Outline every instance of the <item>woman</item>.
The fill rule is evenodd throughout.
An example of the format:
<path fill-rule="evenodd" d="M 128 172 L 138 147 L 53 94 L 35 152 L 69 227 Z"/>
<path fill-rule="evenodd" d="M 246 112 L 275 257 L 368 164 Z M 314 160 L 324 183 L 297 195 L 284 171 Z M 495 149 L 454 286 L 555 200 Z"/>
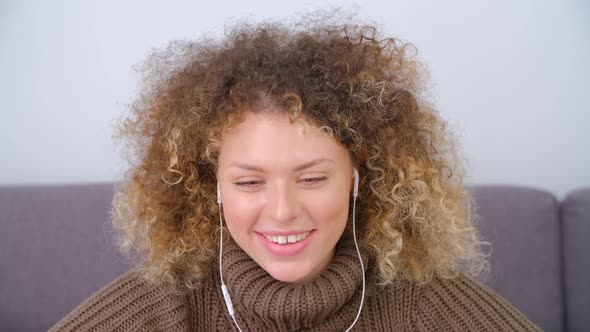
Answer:
<path fill-rule="evenodd" d="M 52 331 L 224 331 L 231 330 L 254 331 L 532 331 L 539 330 L 518 311 L 486 287 L 469 279 L 485 272 L 487 266 L 478 235 L 471 222 L 469 199 L 463 188 L 450 133 L 423 96 L 424 71 L 413 57 L 415 48 L 392 38 L 379 39 L 373 27 L 309 22 L 291 27 L 279 24 L 238 25 L 221 41 L 206 39 L 193 43 L 174 43 L 149 59 L 144 90 L 121 129 L 122 137 L 129 139 L 136 160 L 115 200 L 114 223 L 119 230 L 121 249 L 138 257 L 136 267 L 91 297 L 55 326 Z"/>

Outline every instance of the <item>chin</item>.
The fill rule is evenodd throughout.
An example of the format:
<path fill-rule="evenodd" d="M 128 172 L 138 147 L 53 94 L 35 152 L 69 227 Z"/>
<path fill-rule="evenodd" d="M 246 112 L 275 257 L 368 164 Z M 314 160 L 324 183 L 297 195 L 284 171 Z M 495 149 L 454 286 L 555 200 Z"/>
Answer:
<path fill-rule="evenodd" d="M 275 279 L 282 282 L 291 283 L 305 283 L 312 280 L 309 279 L 312 275 L 312 269 L 306 267 L 302 269 L 301 264 L 296 263 L 290 264 L 276 264 L 271 263 L 273 266 L 262 266 L 265 271 Z"/>

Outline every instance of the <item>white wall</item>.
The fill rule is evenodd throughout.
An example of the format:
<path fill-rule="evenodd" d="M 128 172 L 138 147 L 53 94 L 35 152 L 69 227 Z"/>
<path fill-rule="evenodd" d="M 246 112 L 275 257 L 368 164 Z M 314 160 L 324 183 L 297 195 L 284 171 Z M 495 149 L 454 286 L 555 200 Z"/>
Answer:
<path fill-rule="evenodd" d="M 448 119 L 460 136 L 468 163 L 469 183 L 504 183 L 530 185 L 552 191 L 560 196 L 572 189 L 589 185 L 590 104 L 588 100 L 590 69 L 590 6 L 581 0 L 501 1 L 478 2 L 465 0 L 425 1 L 363 1 L 356 5 L 351 1 L 164 1 L 21 1 L 1 0 L 0 10 L 0 184 L 61 183 L 107 181 L 119 179 L 124 165 L 110 138 L 115 122 L 135 96 L 138 77 L 131 67 L 142 62 L 152 49 L 164 46 L 168 40 L 192 38 L 207 32 L 219 33 L 227 21 L 242 18 L 284 17 L 304 8 L 322 8 L 339 6 L 356 11 L 381 23 L 390 34 L 413 42 L 431 69 L 433 94 L 442 115 Z"/>

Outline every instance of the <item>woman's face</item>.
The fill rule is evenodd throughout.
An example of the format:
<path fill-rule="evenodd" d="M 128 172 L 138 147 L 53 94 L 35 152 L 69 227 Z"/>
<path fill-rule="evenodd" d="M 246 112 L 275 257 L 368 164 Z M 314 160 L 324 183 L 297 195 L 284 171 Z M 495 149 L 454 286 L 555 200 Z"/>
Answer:
<path fill-rule="evenodd" d="M 275 279 L 285 282 L 301 283 L 311 281 L 322 272 L 334 255 L 335 246 L 346 226 L 353 181 L 352 163 L 347 150 L 326 133 L 318 130 L 307 130 L 304 134 L 304 126 L 299 123 L 291 124 L 287 115 L 263 111 L 256 113 L 247 112 L 244 121 L 230 130 L 222 143 L 219 158 L 218 179 L 221 191 L 223 212 L 225 222 L 233 238 L 245 252 Z"/>

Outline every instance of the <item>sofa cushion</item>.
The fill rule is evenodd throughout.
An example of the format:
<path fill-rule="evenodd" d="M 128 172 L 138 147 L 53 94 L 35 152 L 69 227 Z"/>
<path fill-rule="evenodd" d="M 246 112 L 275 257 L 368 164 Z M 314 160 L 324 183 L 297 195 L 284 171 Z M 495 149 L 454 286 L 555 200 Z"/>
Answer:
<path fill-rule="evenodd" d="M 0 227 L 3 231 L 0 243 L 0 331 L 33 331 L 45 330 L 67 314 L 94 292 L 129 269 L 116 249 L 115 238 L 108 220 L 113 192 L 113 184 L 94 184 L 90 185 L 18 187 L 0 187 Z M 543 191 L 505 186 L 475 186 L 470 188 L 476 201 L 477 223 L 485 240 L 492 242 L 492 272 L 488 284 L 545 331 L 562 331 L 562 299 L 559 260 L 558 204 L 554 196 Z M 587 298 L 569 297 L 576 303 L 588 303 Z M 588 237 L 582 233 L 577 237 L 581 240 Z M 577 257 L 572 262 L 580 262 L 583 257 Z M 580 277 L 576 282 L 583 283 Z"/>
<path fill-rule="evenodd" d="M 512 186 L 485 186 L 469 187 L 475 200 L 476 224 L 484 240 L 490 242 L 492 246 L 490 262 L 491 270 L 488 280 L 484 281 L 545 331 L 563 331 L 562 282 L 560 270 L 559 204 L 555 196 L 545 191 Z"/>
<path fill-rule="evenodd" d="M 569 331 L 587 331 L 590 324 L 590 239 L 590 189 L 579 190 L 572 192 L 566 196 L 561 206 L 563 241 L 565 287 L 567 315 L 566 322 Z"/>
<path fill-rule="evenodd" d="M 94 292 L 128 269 L 119 256 L 108 219 L 113 191 L 113 184 L 97 184 L 92 185 L 7 187 L 0 187 L 0 227 L 2 234 L 0 245 L 0 331 L 45 331 Z"/>

